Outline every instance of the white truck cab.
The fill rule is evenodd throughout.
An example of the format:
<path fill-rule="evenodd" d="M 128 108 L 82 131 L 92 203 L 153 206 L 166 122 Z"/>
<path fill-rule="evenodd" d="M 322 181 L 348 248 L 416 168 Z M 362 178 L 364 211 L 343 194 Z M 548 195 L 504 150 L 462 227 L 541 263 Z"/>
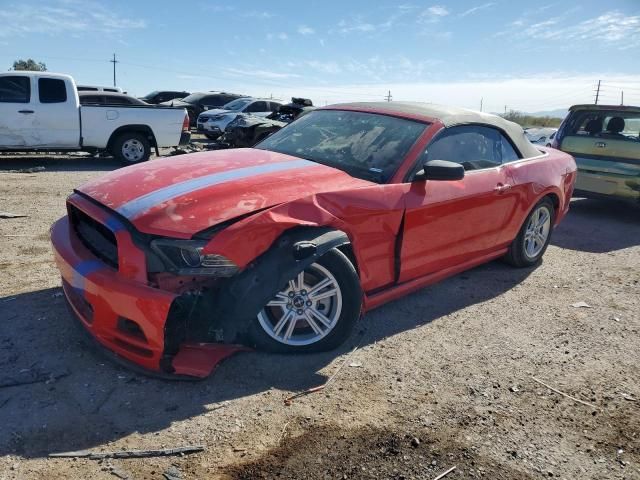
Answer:
<path fill-rule="evenodd" d="M 94 151 L 107 150 L 124 163 L 135 163 L 149 159 L 152 148 L 173 147 L 189 142 L 188 117 L 184 109 L 152 106 L 114 106 L 102 105 L 80 106 L 76 85 L 71 76 L 46 72 L 13 71 L 0 74 L 0 150 L 23 151 L 69 150 Z"/>

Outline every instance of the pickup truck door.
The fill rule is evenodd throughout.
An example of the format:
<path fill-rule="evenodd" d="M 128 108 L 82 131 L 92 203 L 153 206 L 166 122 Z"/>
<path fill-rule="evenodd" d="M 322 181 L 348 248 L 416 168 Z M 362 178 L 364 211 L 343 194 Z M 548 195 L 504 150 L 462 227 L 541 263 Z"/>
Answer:
<path fill-rule="evenodd" d="M 517 159 L 517 155 L 508 140 L 497 130 L 483 126 L 469 125 L 450 127 L 438 134 L 427 148 L 427 160 L 447 160 L 462 164 L 465 168 L 465 177 L 458 181 L 440 181 L 432 180 L 413 182 L 405 198 L 406 207 L 400 258 L 400 283 L 481 258 L 497 250 L 499 234 L 516 206 L 516 198 L 511 189 L 512 185 L 506 162 Z"/>
<path fill-rule="evenodd" d="M 77 148 L 80 144 L 80 113 L 78 95 L 72 82 L 68 80 L 43 76 L 38 76 L 35 80 L 38 94 L 36 103 L 32 101 L 35 112 L 36 121 L 35 128 L 38 143 L 32 146 L 40 146 L 66 148 Z"/>
<path fill-rule="evenodd" d="M 15 74 L 16 75 L 0 75 L 0 147 L 14 148 L 32 146 L 35 137 L 34 126 L 36 121 L 35 110 L 33 103 L 32 76 Z"/>

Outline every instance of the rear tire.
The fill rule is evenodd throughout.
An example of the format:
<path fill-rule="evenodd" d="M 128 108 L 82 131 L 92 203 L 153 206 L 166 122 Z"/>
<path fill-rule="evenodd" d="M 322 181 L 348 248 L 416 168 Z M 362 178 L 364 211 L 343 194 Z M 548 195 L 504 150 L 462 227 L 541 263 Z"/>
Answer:
<path fill-rule="evenodd" d="M 248 331 L 250 343 L 259 350 L 282 353 L 305 353 L 327 351 L 336 348 L 348 338 L 360 314 L 362 302 L 362 293 L 358 275 L 353 265 L 343 253 L 336 249 L 332 249 L 303 271 L 303 275 L 294 279 L 266 305 L 249 327 Z M 320 282 L 325 282 L 326 286 L 322 287 Z M 330 295 L 334 289 L 336 294 Z"/>
<path fill-rule="evenodd" d="M 126 165 L 130 165 L 146 161 L 148 160 L 151 154 L 151 145 L 147 137 L 142 134 L 134 132 L 120 134 L 114 141 L 111 151 L 117 160 Z"/>
<path fill-rule="evenodd" d="M 506 262 L 516 267 L 530 267 L 536 264 L 542 258 L 549 244 L 555 219 L 555 209 L 553 203 L 548 197 L 543 197 L 534 207 L 527 217 L 520 230 L 516 238 L 509 247 L 509 251 L 504 258 Z"/>

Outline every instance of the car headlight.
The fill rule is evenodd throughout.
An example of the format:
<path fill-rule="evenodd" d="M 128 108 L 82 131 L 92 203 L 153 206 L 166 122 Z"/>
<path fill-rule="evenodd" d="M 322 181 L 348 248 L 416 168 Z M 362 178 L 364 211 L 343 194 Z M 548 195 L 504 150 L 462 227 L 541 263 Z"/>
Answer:
<path fill-rule="evenodd" d="M 238 266 L 224 256 L 216 254 L 203 254 L 202 251 L 207 242 L 194 240 L 180 240 L 156 239 L 151 242 L 151 248 L 160 256 L 168 270 L 179 275 L 203 275 L 219 277 L 227 277 L 235 275 L 239 270 Z"/>

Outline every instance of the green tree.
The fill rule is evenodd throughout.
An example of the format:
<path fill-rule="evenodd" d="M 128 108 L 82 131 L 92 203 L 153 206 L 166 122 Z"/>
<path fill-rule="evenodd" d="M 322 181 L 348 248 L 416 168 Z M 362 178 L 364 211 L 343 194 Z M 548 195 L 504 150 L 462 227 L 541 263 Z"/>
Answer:
<path fill-rule="evenodd" d="M 17 60 L 13 62 L 13 70 L 20 71 L 46 71 L 47 69 L 45 63 L 41 62 L 37 62 L 30 58 L 26 60 L 22 59 Z"/>

